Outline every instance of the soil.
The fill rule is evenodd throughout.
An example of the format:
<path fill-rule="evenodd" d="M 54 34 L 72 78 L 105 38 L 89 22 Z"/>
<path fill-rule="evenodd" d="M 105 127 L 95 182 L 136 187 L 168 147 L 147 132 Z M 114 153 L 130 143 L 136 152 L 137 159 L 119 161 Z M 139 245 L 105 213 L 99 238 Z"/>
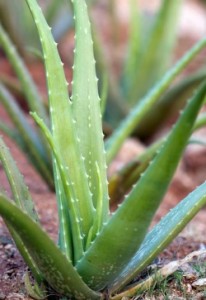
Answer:
<path fill-rule="evenodd" d="M 205 181 L 206 175 L 206 149 L 202 146 L 190 145 L 186 150 L 175 175 L 172 183 L 165 198 L 154 219 L 153 225 L 185 196 L 198 185 Z M 5 141 L 17 162 L 18 166 L 24 177 L 34 200 L 37 210 L 40 216 L 42 225 L 52 238 L 56 241 L 58 224 L 57 212 L 54 193 L 51 192 L 46 185 L 28 162 L 22 153 L 11 140 L 4 136 Z M 9 299 L 29 299 L 24 286 L 24 276 L 27 271 L 27 268 L 15 247 L 2 220 L 0 218 L 0 300 Z M 206 208 L 203 208 L 184 230 L 160 256 L 158 259 L 164 264 L 172 260 L 183 258 L 193 251 L 206 248 L 205 221 Z M 110 168 L 109 172 L 113 172 L 136 155 L 143 150 L 145 146 L 136 140 L 129 139 L 125 144 L 123 148 L 113 164 Z M 186 297 L 175 285 L 175 281 L 171 279 L 169 285 L 171 294 L 167 297 L 163 294 L 145 295 L 138 299 L 206 299 L 203 294 L 195 291 L 192 287 L 191 283 L 185 282 L 185 285 L 189 290 L 193 298 Z M 178 57 L 185 50 L 185 46 L 191 45 L 195 41 L 200 38 L 201 32 L 199 26 L 193 35 L 185 29 L 183 20 L 181 32 L 185 34 L 180 36 L 180 41 L 187 41 L 184 45 L 178 48 L 176 52 Z M 30 65 L 31 72 L 42 94 L 46 97 L 45 81 L 41 64 Z M 1 72 L 14 77 L 14 75 L 5 58 L 1 54 L 0 58 Z M 0 168 L 0 176 L 1 186 L 9 192 L 9 187 L 1 166 Z M 3 109 L 0 107 L 0 119 L 5 122 L 9 122 L 9 118 Z M 188 1 L 194 7 L 201 10 L 205 17 L 201 4 L 196 1 Z M 206 129 L 201 129 L 197 134 L 201 137 L 205 137 Z M 69 80 L 71 77 L 71 72 L 69 67 L 66 71 Z M 123 24 L 123 35 L 126 34 L 125 24 Z M 62 51 L 64 57 L 65 51 L 63 46 Z M 95 17 L 100 12 L 94 12 Z M 151 3 L 155 4 L 156 1 L 148 1 Z M 22 101 L 21 95 L 18 100 Z M 104 18 L 101 19 L 103 23 Z M 202 24 L 199 19 L 198 22 Z"/>

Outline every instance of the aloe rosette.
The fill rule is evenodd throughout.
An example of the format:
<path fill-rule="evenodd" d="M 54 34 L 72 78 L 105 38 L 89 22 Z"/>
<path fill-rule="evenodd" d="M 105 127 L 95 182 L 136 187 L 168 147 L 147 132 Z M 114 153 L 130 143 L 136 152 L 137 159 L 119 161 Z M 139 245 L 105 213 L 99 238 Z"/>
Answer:
<path fill-rule="evenodd" d="M 35 280 L 35 285 L 28 284 L 31 294 L 38 298 L 44 297 L 51 292 L 62 297 L 77 299 L 103 299 L 116 297 L 124 287 L 130 294 L 128 283 L 166 247 L 206 202 L 206 183 L 203 184 L 181 202 L 157 225 L 148 233 L 150 223 L 166 191 L 192 131 L 194 123 L 205 97 L 206 83 L 201 85 L 187 105 L 173 129 L 144 173 L 114 214 L 110 214 L 106 168 L 106 154 L 103 140 L 100 99 L 98 93 L 90 25 L 85 0 L 73 0 L 74 16 L 76 27 L 72 90 L 72 98 L 68 97 L 68 87 L 56 44 L 36 0 L 26 0 L 38 30 L 42 46 L 46 71 L 51 122 L 51 129 L 34 110 L 32 114 L 52 152 L 53 167 L 59 218 L 59 236 L 57 246 L 42 229 L 30 195 L 8 150 L 2 140 L 0 146 L 1 160 L 10 183 L 15 204 L 4 194 L 0 194 L 0 212 L 20 252 L 30 268 Z M 130 116 L 131 120 L 138 111 L 138 118 L 142 116 L 143 107 L 155 101 L 185 64 L 206 44 L 205 39 L 195 47 L 159 84 Z M 116 150 L 121 143 L 121 139 L 115 144 Z M 167 228 L 168 219 L 171 220 Z"/>

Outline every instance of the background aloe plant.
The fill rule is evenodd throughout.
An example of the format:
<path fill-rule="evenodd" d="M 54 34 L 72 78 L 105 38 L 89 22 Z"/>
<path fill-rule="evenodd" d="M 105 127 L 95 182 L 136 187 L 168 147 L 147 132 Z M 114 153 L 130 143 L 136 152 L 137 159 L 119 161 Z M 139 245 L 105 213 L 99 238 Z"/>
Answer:
<path fill-rule="evenodd" d="M 2 104 L 7 111 L 13 122 L 14 126 L 7 125 L 3 122 L 0 123 L 0 128 L 16 142 L 25 153 L 36 169 L 52 190 L 54 185 L 52 174 L 51 157 L 47 142 L 38 128 L 33 128 L 28 121 L 27 118 L 8 88 L 8 82 L 2 79 L 0 86 L 0 100 Z M 141 120 L 145 118 L 151 108 L 158 104 L 158 114 L 157 111 L 155 117 L 157 120 L 163 119 L 161 114 L 166 115 L 165 111 L 171 111 L 171 107 L 170 103 L 173 102 L 174 95 L 178 98 L 179 91 L 183 94 L 188 90 L 187 85 L 192 90 L 204 77 L 204 71 L 193 79 L 189 79 L 184 85 L 170 91 L 167 97 L 168 101 L 162 101 L 163 105 L 159 106 L 159 100 L 165 93 L 170 84 L 175 77 L 192 59 L 203 47 L 205 43 L 200 43 L 177 65 L 172 72 L 168 73 L 161 82 L 156 84 L 153 92 L 146 94 L 143 100 L 149 104 L 142 107 L 137 103 L 134 109 L 106 142 L 107 154 L 107 159 L 109 163 L 115 156 L 124 140 L 134 131 L 137 126 L 141 126 Z M 0 25 L 0 44 L 10 61 L 14 70 L 18 76 L 22 92 L 30 110 L 35 111 L 42 117 L 49 127 L 49 119 L 48 112 L 43 103 L 42 98 L 37 89 L 26 67 L 26 66 L 5 30 Z M 110 197 L 119 201 L 122 195 L 118 189 L 120 180 L 122 180 L 122 191 L 128 190 L 139 177 L 140 173 L 148 164 L 153 156 L 146 154 L 147 160 L 143 163 L 142 158 L 138 158 L 132 163 L 125 167 L 126 173 L 123 169 L 111 179 L 110 186 Z M 103 110 L 104 105 L 103 100 L 101 102 L 101 110 Z M 147 123 L 151 120 L 155 120 L 153 115 Z M 128 172 L 131 173 L 129 177 L 127 176 Z M 135 5 L 132 1 L 130 5 Z M 150 109 L 145 110 L 146 106 Z M 134 30 L 138 30 L 135 26 Z M 21 2 L 21 5 L 26 4 Z M 105 97 L 101 95 L 102 99 Z M 203 124 L 205 123 L 205 118 Z"/>
<path fill-rule="evenodd" d="M 72 89 L 72 99 L 68 98 L 68 89 L 57 47 L 40 8 L 35 0 L 26 0 L 36 24 L 42 45 L 47 79 L 51 125 L 50 129 L 35 110 L 32 114 L 51 148 L 59 218 L 59 237 L 57 246 L 41 228 L 29 193 L 6 147 L 2 141 L 0 146 L 1 160 L 11 186 L 15 204 L 4 194 L 0 194 L 0 212 L 20 252 L 30 268 L 35 279 L 35 287 L 27 282 L 31 294 L 38 298 L 44 297 L 52 292 L 60 296 L 71 297 L 75 299 L 91 299 L 118 298 L 118 292 L 162 251 L 206 202 L 206 183 L 203 184 L 181 202 L 148 233 L 148 227 L 166 191 L 190 135 L 199 110 L 205 98 L 206 90 L 205 81 L 200 87 L 188 104 L 172 131 L 159 150 L 156 156 L 122 204 L 112 216 L 109 212 L 109 204 L 106 174 L 106 156 L 102 134 L 100 99 L 98 93 L 90 25 L 85 1 L 73 0 L 74 16 L 76 25 L 74 71 Z M 167 87 L 175 76 L 206 43 L 204 39 L 180 61 L 142 102 L 124 123 L 126 130 L 119 130 L 108 145 L 109 152 L 108 161 L 114 153 L 113 144 L 117 150 L 122 141 L 121 136 L 130 133 L 134 119 L 139 118 Z M 125 293 L 130 293 L 129 285 Z"/>
<path fill-rule="evenodd" d="M 27 53 L 29 49 L 33 51 L 40 50 L 40 45 L 37 33 L 27 6 L 24 2 L 20 1 L 12 0 L 5 1 L 1 0 L 0 3 L 0 10 L 1 22 L 3 27 L 7 32 L 21 54 L 28 57 Z M 50 1 L 38 1 L 43 8 L 47 21 L 53 28 L 53 33 L 56 40 L 59 40 L 63 35 L 72 25 L 72 18 L 69 7 L 64 1 Z M 65 12 L 67 12 L 67 16 L 66 18 Z"/>
<path fill-rule="evenodd" d="M 122 71 L 120 71 L 120 76 L 107 62 L 103 60 L 104 45 L 97 45 L 95 53 L 99 62 L 98 67 L 99 73 L 107 74 L 108 80 L 108 92 L 106 112 L 104 117 L 105 121 L 110 127 L 110 131 L 118 126 L 119 122 L 125 117 L 138 101 L 140 101 L 152 87 L 164 74 L 171 64 L 172 55 L 177 39 L 178 22 L 182 5 L 182 1 L 170 1 L 164 0 L 160 1 L 160 7 L 156 14 L 142 12 L 138 6 L 138 1 L 130 0 L 129 3 L 130 8 L 129 29 L 129 36 L 127 48 L 127 54 L 124 58 Z M 163 126 L 168 118 L 175 115 L 184 104 L 191 92 L 205 77 L 205 69 L 192 75 L 187 79 L 183 79 L 179 81 L 162 96 L 157 103 L 134 130 L 137 135 L 142 138 L 148 138 Z M 121 33 L 120 21 L 115 14 L 117 10 L 118 2 L 114 0 L 109 2 L 112 7 L 110 10 L 112 22 L 111 30 L 113 30 L 116 35 Z M 118 37 L 114 40 L 119 48 Z M 96 38 L 97 44 L 100 43 L 101 39 Z"/>

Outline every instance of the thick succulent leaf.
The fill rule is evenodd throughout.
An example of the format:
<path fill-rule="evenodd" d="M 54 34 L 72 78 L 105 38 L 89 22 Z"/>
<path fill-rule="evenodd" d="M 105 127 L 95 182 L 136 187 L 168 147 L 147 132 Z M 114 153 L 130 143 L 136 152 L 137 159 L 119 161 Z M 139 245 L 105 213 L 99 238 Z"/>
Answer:
<path fill-rule="evenodd" d="M 17 82 L 15 78 L 12 78 L 8 75 L 3 73 L 3 74 L 0 75 L 0 82 L 11 92 L 14 97 L 23 97 L 23 93 L 22 88 L 19 83 L 20 82 Z"/>
<path fill-rule="evenodd" d="M 28 190 L 28 188 L 24 182 L 23 178 L 18 169 L 14 160 L 5 144 L 2 139 L 1 137 L 0 139 L 0 159 L 7 176 L 12 192 L 14 199 L 16 203 L 21 209 L 25 210 L 32 219 L 36 221 L 38 220 L 38 216 L 34 208 L 34 205 L 30 194 Z"/>
<path fill-rule="evenodd" d="M 141 37 L 140 30 L 140 24 L 141 26 L 139 8 L 136 0 L 129 0 L 130 16 L 129 31 L 128 52 L 128 56 L 125 65 L 124 79 L 122 80 L 127 81 L 132 80 L 132 76 L 134 76 L 134 68 L 136 73 L 137 72 L 136 67 L 136 62 L 138 58 L 137 52 L 138 53 L 139 52 L 140 42 L 141 42 L 140 35 Z"/>
<path fill-rule="evenodd" d="M 119 170 L 115 173 L 109 179 L 109 185 L 110 205 L 112 205 L 121 201 L 131 188 L 139 179 L 141 175 L 146 169 L 156 153 L 156 151 L 153 156 L 149 156 L 144 159 L 143 161 L 139 160 L 138 158 L 132 161 L 127 164 L 121 169 Z"/>
<path fill-rule="evenodd" d="M 50 25 L 54 23 L 55 19 L 57 16 L 58 12 L 60 9 L 63 3 L 62 1 L 51 0 L 47 5 L 45 12 L 45 17 L 47 21 Z"/>
<path fill-rule="evenodd" d="M 54 166 L 55 164 L 54 172 L 56 172 L 55 177 L 58 196 L 59 202 L 59 220 L 60 224 L 59 243 L 62 251 L 69 257 L 74 259 L 74 262 L 78 260 L 82 256 L 84 251 L 82 243 L 83 236 L 82 236 L 79 224 L 80 224 L 80 217 L 77 208 L 74 204 L 74 196 L 72 188 L 72 184 L 67 175 L 67 171 L 62 165 L 61 155 L 58 151 L 57 147 L 55 146 L 53 138 L 50 132 L 42 120 L 34 113 L 32 115 L 37 123 L 41 128 L 51 148 L 54 158 Z M 74 252 L 72 248 L 73 243 Z"/>
<path fill-rule="evenodd" d="M 100 192 L 99 188 L 97 169 L 97 165 L 100 173 L 102 189 L 102 210 L 103 208 L 101 220 L 104 221 L 108 219 L 108 197 L 106 173 L 106 160 L 103 139 L 100 100 L 98 93 L 96 73 L 95 72 L 95 62 L 93 50 L 93 43 L 91 33 L 91 28 L 87 12 L 86 1 L 78 0 L 73 0 L 76 29 L 75 44 L 75 54 L 73 70 L 72 103 L 73 101 L 73 116 L 78 125 L 77 130 L 79 141 L 79 145 L 84 161 L 94 205 L 97 210 L 97 201 Z"/>
<path fill-rule="evenodd" d="M 26 214 L 20 210 L 17 206 L 12 204 L 5 196 L 1 195 L 0 198 L 0 214 L 10 226 L 14 228 L 23 242 L 31 256 L 41 272 L 44 278 L 55 291 L 61 295 L 69 297 L 74 295 L 76 299 L 100 299 L 100 295 L 88 288 L 72 265 L 70 261 L 66 258 L 53 242 L 37 223 L 36 223 Z"/>
<path fill-rule="evenodd" d="M 38 35 L 35 29 L 33 22 L 31 20 L 31 16 L 27 6 L 23 1 L 15 1 L 11 0 L 3 1 L 5 0 L 0 0 L 0 14 L 1 14 L 0 18 L 5 29 L 12 41 L 17 47 L 21 54 L 25 56 L 27 54 L 25 50 L 28 45 L 31 47 L 40 49 L 40 44 L 38 39 Z"/>
<path fill-rule="evenodd" d="M 109 178 L 109 186 L 110 204 L 112 204 L 120 201 L 123 197 L 139 179 L 141 174 L 145 171 L 150 162 L 156 155 L 158 150 L 164 142 L 168 135 L 158 140 L 154 143 L 145 149 L 145 151 L 120 169 Z M 194 125 L 192 133 L 197 130 L 205 126 L 206 126 L 206 113 L 201 113 L 198 117 Z M 199 144 L 205 146 L 205 141 L 197 138 L 192 137 L 188 142 L 188 144 L 194 143 Z"/>
<path fill-rule="evenodd" d="M 0 131 L 1 131 L 14 141 L 19 147 L 23 152 L 29 154 L 28 151 L 27 146 L 22 138 L 22 137 L 16 128 L 15 129 L 9 126 L 3 122 L 0 121 Z M 29 160 L 35 165 L 36 162 L 32 156 L 29 156 Z M 49 184 L 48 180 L 47 183 L 48 184 Z M 50 187 L 53 187 L 53 183 L 52 186 Z M 42 176 L 42 173 L 41 174 Z"/>
<path fill-rule="evenodd" d="M 18 207 L 27 212 L 27 213 L 34 221 L 38 222 L 38 216 L 35 210 L 33 202 L 27 187 L 24 182 L 23 178 L 18 169 L 15 162 L 12 157 L 9 151 L 1 138 L 0 139 L 0 159 L 8 179 L 13 194 L 14 200 L 18 206 Z M 41 283 L 42 279 L 40 272 L 30 256 L 23 242 L 16 232 L 13 227 L 7 224 L 9 231 L 12 236 L 19 251 L 32 272 L 35 279 L 38 283 Z"/>
<path fill-rule="evenodd" d="M 45 289 L 40 287 L 37 283 L 31 283 L 30 277 L 27 271 L 26 274 L 25 273 L 24 278 L 25 288 L 29 296 L 36 300 L 44 300 L 46 295 L 47 294 Z"/>
<path fill-rule="evenodd" d="M 49 2 L 48 2 L 47 6 L 45 10 L 45 17 L 48 23 L 52 28 L 52 33 L 54 38 L 57 42 L 61 40 L 64 35 L 64 34 L 68 33 L 69 30 L 73 29 L 73 25 L 74 25 L 72 13 L 71 8 L 71 1 L 59 1 L 53 0 Z"/>
<path fill-rule="evenodd" d="M 12 237 L 19 252 L 32 273 L 37 285 L 41 285 L 43 282 L 43 277 L 40 271 L 32 258 L 23 241 L 16 231 L 10 224 L 10 223 L 5 220 L 4 220 L 7 227 Z"/>
<path fill-rule="evenodd" d="M 68 95 L 67 85 L 61 61 L 57 50 L 57 46 L 54 41 L 50 29 L 47 24 L 40 8 L 35 0 L 26 0 L 32 14 L 37 27 L 42 45 L 44 57 L 50 105 L 50 110 L 52 125 L 52 133 L 55 144 L 61 156 L 64 163 L 64 167 L 68 168 L 69 176 L 73 186 L 74 198 L 76 202 L 74 205 L 78 206 L 80 213 L 82 232 L 83 234 L 87 234 L 92 226 L 93 218 L 93 213 L 94 211 L 86 173 L 84 165 L 84 158 L 80 152 L 78 140 L 79 138 L 76 129 L 78 125 L 72 117 L 71 106 Z M 86 214 L 87 218 L 83 218 Z"/>
<path fill-rule="evenodd" d="M 197 130 L 202 127 L 206 125 L 206 113 L 201 113 L 197 119 L 196 123 L 195 124 L 193 129 L 194 131 Z"/>
<path fill-rule="evenodd" d="M 0 130 L 6 134 L 6 135 L 12 139 L 19 145 L 22 143 L 23 146 L 23 142 L 20 136 L 19 135 L 17 130 L 12 128 L 12 127 L 6 124 L 4 123 L 6 122 L 0 121 Z"/>
<path fill-rule="evenodd" d="M 107 159 L 108 162 L 112 162 L 111 161 L 117 153 L 126 138 L 132 133 L 144 116 L 160 98 L 174 79 L 184 68 L 194 57 L 197 54 L 206 46 L 206 39 L 203 39 L 198 43 L 179 60 L 176 65 L 165 74 L 161 81 L 158 82 L 154 87 L 134 108 L 125 119 L 121 122 L 119 126 L 114 132 L 110 138 L 106 141 Z"/>
<path fill-rule="evenodd" d="M 0 83 L 0 101 L 3 105 L 13 122 L 21 137 L 27 150 L 26 152 L 28 157 L 33 163 L 33 164 L 40 174 L 48 183 L 51 187 L 53 185 L 53 181 L 51 173 L 51 168 L 47 152 L 42 144 L 42 140 L 34 128 L 31 126 L 18 105 L 13 97 L 7 89 Z"/>
<path fill-rule="evenodd" d="M 28 102 L 29 107 L 32 111 L 36 111 L 45 121 L 47 124 L 49 123 L 48 118 L 47 112 L 46 111 L 42 100 L 30 75 L 24 63 L 18 54 L 14 46 L 7 35 L 2 26 L 0 24 L 0 44 L 3 48 L 9 59 L 16 73 L 17 74 L 22 86 L 25 94 L 25 98 Z"/>
<path fill-rule="evenodd" d="M 105 226 L 100 234 L 77 266 L 78 271 L 82 276 L 84 280 L 90 286 L 96 290 L 104 287 L 113 281 L 118 274 L 123 270 L 142 243 L 152 219 L 164 195 L 173 175 L 191 132 L 195 119 L 203 101 L 206 93 L 206 86 L 204 83 L 190 102 L 158 154 L 147 169 L 131 192 L 126 198 L 121 206 L 117 210 L 110 220 Z"/>
<path fill-rule="evenodd" d="M 186 225 L 195 215 L 206 203 L 206 183 L 204 183 L 191 193 L 174 208 L 148 233 L 140 248 L 125 269 L 121 274 L 115 281 L 110 288 L 111 293 L 115 292 L 123 287 L 128 283 L 148 265 L 181 231 Z"/>
<path fill-rule="evenodd" d="M 168 66 L 169 61 L 174 44 L 175 40 L 178 22 L 177 22 L 180 9 L 181 8 L 182 0 L 172 0 L 174 1 L 163 0 L 160 10 L 156 18 L 151 32 L 146 32 L 146 36 L 142 37 L 143 42 L 135 56 L 136 56 L 136 62 L 133 66 L 133 73 L 130 79 L 128 94 L 125 95 L 127 100 L 133 106 L 141 97 L 145 95 L 145 92 L 151 88 L 153 84 L 159 80 L 164 73 Z M 149 22 L 146 19 L 145 22 Z"/>
<path fill-rule="evenodd" d="M 202 69 L 202 71 L 192 75 L 188 76 L 178 83 L 172 87 L 169 91 L 164 94 L 158 102 L 154 105 L 153 109 L 148 112 L 144 117 L 142 121 L 138 125 L 135 131 L 135 134 L 142 138 L 145 138 L 154 134 L 157 130 L 162 128 L 167 120 L 172 117 L 176 116 L 178 111 L 183 108 L 188 98 L 190 98 L 194 91 L 206 77 L 206 71 Z"/>
<path fill-rule="evenodd" d="M 11 0 L 8 1 L 0 0 L 0 18 L 2 26 L 3 26 L 9 35 L 11 40 L 12 40 L 17 47 L 20 52 L 23 53 L 24 51 L 22 43 L 22 38 L 18 30 L 18 34 L 14 29 L 15 19 L 13 16 L 13 13 L 17 7 L 15 3 Z"/>

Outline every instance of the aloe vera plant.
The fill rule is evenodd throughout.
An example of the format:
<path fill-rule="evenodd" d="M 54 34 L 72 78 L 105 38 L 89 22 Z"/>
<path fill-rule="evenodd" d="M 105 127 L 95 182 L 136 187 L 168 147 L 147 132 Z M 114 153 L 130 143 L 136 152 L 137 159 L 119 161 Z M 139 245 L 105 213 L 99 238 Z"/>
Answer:
<path fill-rule="evenodd" d="M 202 41 L 170 71 L 154 90 L 143 101 L 123 124 L 127 130 L 118 131 L 107 146 L 109 156 L 105 152 L 103 139 L 100 100 L 98 93 L 90 25 L 85 0 L 72 0 L 76 25 L 75 52 L 73 71 L 72 98 L 68 96 L 67 84 L 58 52 L 49 27 L 36 0 L 25 0 L 30 9 L 39 33 L 43 51 L 46 71 L 51 121 L 51 129 L 34 110 L 32 115 L 51 149 L 59 219 L 59 236 L 57 246 L 42 229 L 30 195 L 8 150 L 0 139 L 0 157 L 12 189 L 14 203 L 4 194 L 0 193 L 0 212 L 20 252 L 31 270 L 35 280 L 33 287 L 27 276 L 26 284 L 32 296 L 41 299 L 52 293 L 60 298 L 65 297 L 75 299 L 118 299 L 121 295 L 121 289 L 125 290 L 124 295 L 132 295 L 128 283 L 164 249 L 206 202 L 206 184 L 204 183 L 183 200 L 148 233 L 148 227 L 166 191 L 189 138 L 199 110 L 205 98 L 206 92 L 206 82 L 202 84 L 189 102 L 177 123 L 140 179 L 114 214 L 110 214 L 106 168 L 106 160 L 111 158 L 122 142 L 122 136 L 129 134 L 134 122 L 141 117 L 148 108 L 167 87 L 175 76 L 206 43 L 206 39 Z"/>
<path fill-rule="evenodd" d="M 104 117 L 106 124 L 110 126 L 110 130 L 118 127 L 121 120 L 125 118 L 134 107 L 147 93 L 161 78 L 171 64 L 172 51 L 177 41 L 177 34 L 178 22 L 181 10 L 182 2 L 178 0 L 170 1 L 164 0 L 160 1 L 160 7 L 155 14 L 141 12 L 139 2 L 135 0 L 129 0 L 128 4 L 130 8 L 129 27 L 129 35 L 127 49 L 127 53 L 121 62 L 123 66 L 123 71 L 118 75 L 108 63 L 103 61 L 102 49 L 105 45 L 98 46 L 96 51 L 98 59 L 102 61 L 99 64 L 99 73 L 103 72 L 107 74 L 109 87 L 108 89 L 107 106 Z M 187 78 L 181 80 L 173 85 L 159 100 L 145 116 L 141 122 L 134 129 L 134 133 L 139 137 L 144 139 L 149 137 L 157 131 L 163 126 L 170 116 L 176 115 L 180 107 L 182 108 L 191 92 L 205 77 L 205 69 L 203 68 L 202 72 L 193 74 Z M 117 25 L 112 24 L 111 29 L 119 34 L 119 21 L 116 17 L 117 20 L 111 22 Z M 117 1 L 110 1 L 111 3 L 113 16 L 112 21 L 115 16 Z"/>
<path fill-rule="evenodd" d="M 12 87 L 15 92 L 22 93 L 30 110 L 35 111 L 43 118 L 47 125 L 49 125 L 49 120 L 48 113 L 44 106 L 42 98 L 37 89 L 28 71 L 24 62 L 21 58 L 7 33 L 0 24 L 0 45 L 9 59 L 12 66 L 19 79 L 19 90 L 2 75 L 0 86 L 0 102 L 4 107 L 12 120 L 13 126 L 0 122 L 0 129 L 12 138 L 25 153 L 30 161 L 50 188 L 53 189 L 54 185 L 52 174 L 52 164 L 47 142 L 38 128 L 35 128 L 30 125 L 24 112 L 9 89 Z M 175 91 L 173 88 L 168 94 L 167 101 L 160 101 L 167 89 L 174 78 L 192 59 L 202 48 L 205 42 L 201 43 L 195 47 L 191 51 L 187 58 L 183 59 L 178 66 L 174 68 L 174 72 L 164 78 L 161 83 L 156 85 L 153 93 L 146 94 L 143 100 L 149 103 L 143 107 L 142 111 L 141 106 L 137 103 L 134 109 L 106 142 L 107 156 L 108 163 L 114 158 L 125 138 L 133 132 L 136 127 L 142 128 L 142 120 L 147 120 L 147 125 L 144 129 L 144 133 L 154 127 L 154 122 L 159 123 L 159 119 L 163 120 L 162 113 L 165 117 L 167 112 L 171 110 L 171 104 L 174 98 L 178 98 L 179 89 L 182 92 L 182 85 Z M 183 85 L 184 89 L 188 90 L 187 86 L 194 87 L 204 78 L 206 72 L 202 72 L 194 78 L 192 85 L 190 79 Z M 53 15 L 56 5 L 61 7 L 61 3 L 52 2 L 50 8 L 49 12 L 47 12 L 47 20 L 52 13 Z M 144 108 L 147 107 L 153 112 L 155 106 L 159 107 L 155 117 L 145 117 L 149 113 Z M 103 89 L 101 99 L 106 98 L 106 90 Z M 105 101 L 101 100 L 101 110 L 104 111 Z M 152 127 L 148 125 L 152 120 Z M 87 1 L 91 5 L 93 1 Z M 161 93 L 155 93 L 155 89 Z M 169 9 L 164 9 L 167 13 Z M 21 5 L 26 4 L 21 2 Z M 115 196 L 111 194 L 113 198 Z"/>

